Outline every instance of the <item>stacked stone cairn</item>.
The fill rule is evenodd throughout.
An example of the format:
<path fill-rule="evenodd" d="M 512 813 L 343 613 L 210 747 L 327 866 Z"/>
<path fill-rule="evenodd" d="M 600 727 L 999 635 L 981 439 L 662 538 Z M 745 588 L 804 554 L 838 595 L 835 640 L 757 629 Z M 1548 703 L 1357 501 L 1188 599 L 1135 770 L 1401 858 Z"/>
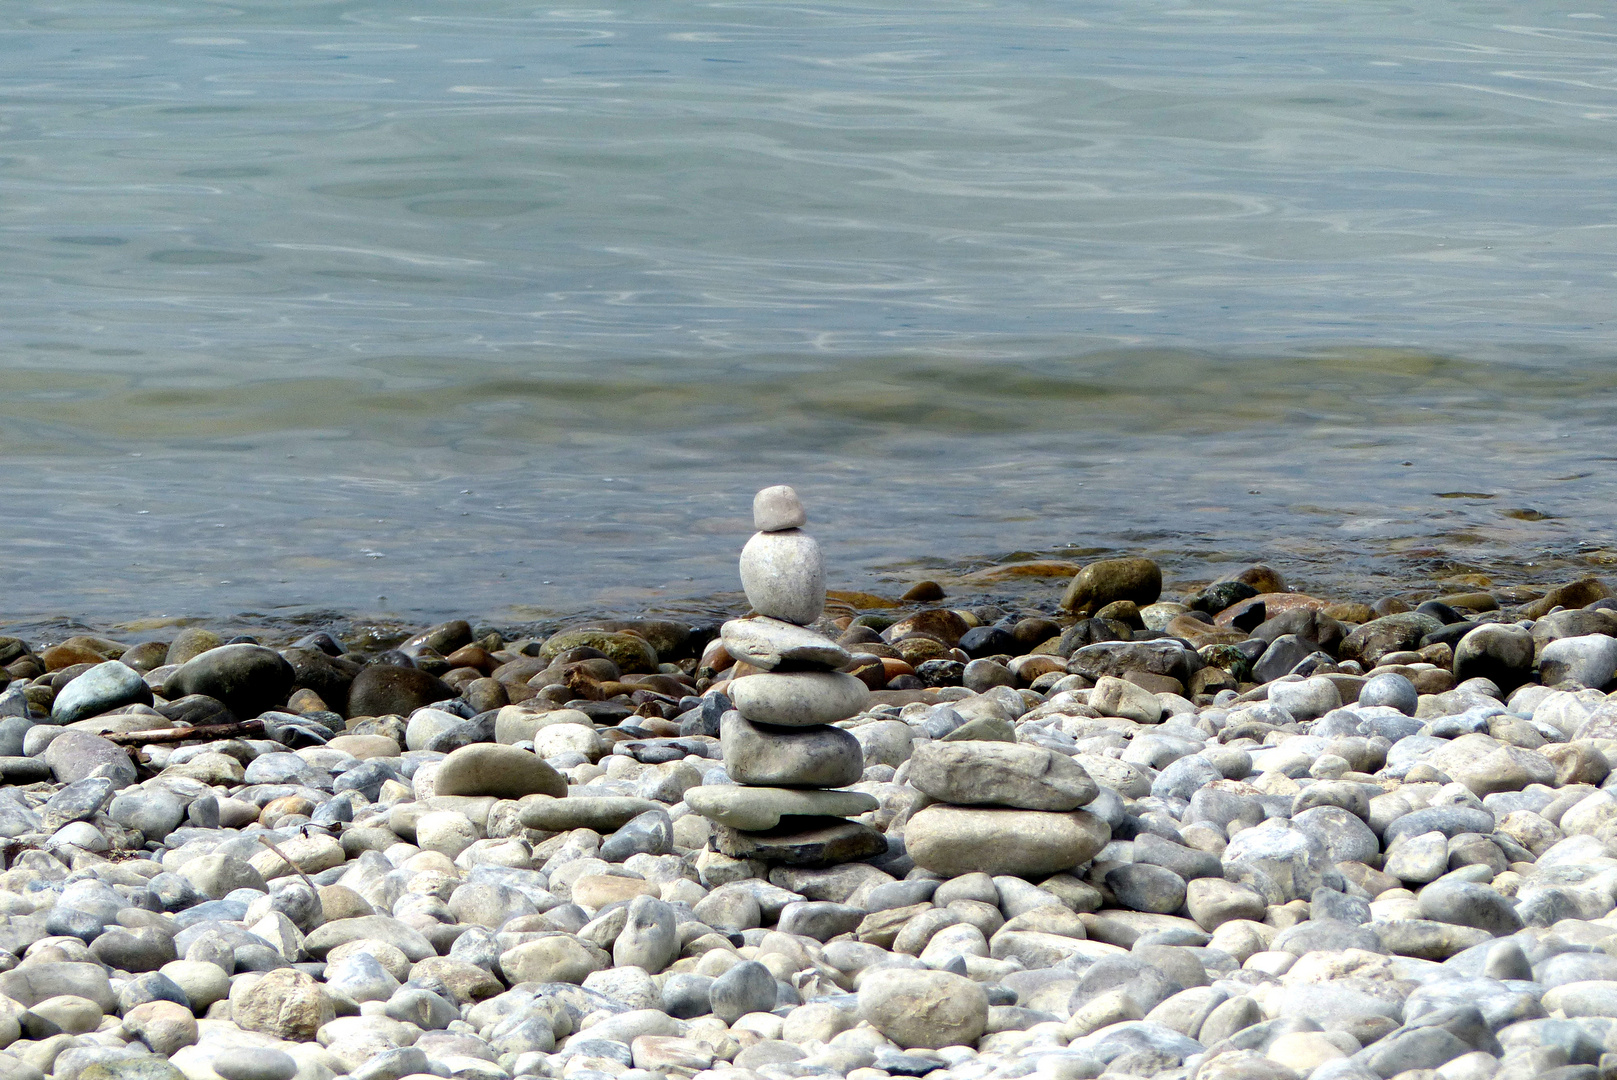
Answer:
<path fill-rule="evenodd" d="M 742 550 L 740 576 L 755 617 L 725 622 L 720 637 L 729 654 L 756 671 L 732 681 L 730 693 L 736 708 L 723 714 L 720 732 L 725 768 L 735 785 L 709 785 L 687 793 L 690 807 L 717 824 L 715 847 L 727 856 L 785 866 L 822 866 L 865 859 L 885 853 L 888 846 L 882 832 L 848 818 L 876 810 L 879 802 L 868 793 L 836 789 L 862 780 L 864 750 L 853 734 L 831 725 L 858 715 L 868 703 L 869 690 L 859 678 L 836 670 L 851 664 L 851 655 L 830 639 L 806 627 L 823 613 L 825 594 L 824 559 L 816 540 L 801 530 L 807 517 L 794 489 L 778 485 L 760 490 L 754 500 L 755 534 Z"/>

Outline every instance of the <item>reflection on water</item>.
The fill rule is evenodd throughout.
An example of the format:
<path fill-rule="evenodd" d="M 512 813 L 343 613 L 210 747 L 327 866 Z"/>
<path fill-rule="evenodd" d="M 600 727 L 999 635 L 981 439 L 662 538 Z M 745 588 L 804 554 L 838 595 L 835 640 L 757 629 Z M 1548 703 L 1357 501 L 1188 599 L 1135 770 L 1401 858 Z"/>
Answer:
<path fill-rule="evenodd" d="M 1015 556 L 1145 550 L 1187 581 L 1237 559 L 1270 558 L 1301 585 L 1362 595 L 1434 580 L 1535 581 L 1603 567 L 1612 547 L 1610 318 L 1615 29 L 1602 13 L 1527 3 L 1421 1 L 1395 8 L 1263 0 L 1231 10 L 1126 3 L 730 3 L 549 10 L 506 0 L 288 0 L 77 8 L 19 0 L 0 9 L 0 618 L 352 611 L 542 618 L 579 609 L 712 611 L 730 589 L 752 489 L 782 479 L 803 489 L 838 583 L 877 591 Z M 1003 594 L 1048 604 L 1057 585 L 1022 581 Z"/>

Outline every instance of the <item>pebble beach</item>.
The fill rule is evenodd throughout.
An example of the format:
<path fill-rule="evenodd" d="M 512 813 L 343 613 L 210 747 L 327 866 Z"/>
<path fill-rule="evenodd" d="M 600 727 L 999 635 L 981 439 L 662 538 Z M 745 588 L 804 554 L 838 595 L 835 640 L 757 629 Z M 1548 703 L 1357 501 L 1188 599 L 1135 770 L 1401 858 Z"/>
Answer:
<path fill-rule="evenodd" d="M 1088 562 L 1023 611 L 964 601 L 922 581 L 899 603 L 830 590 L 810 516 L 790 487 L 761 490 L 738 568 L 747 603 L 724 620 L 594 619 L 525 639 L 453 619 L 389 641 L 226 639 L 201 625 L 152 641 L 83 634 L 55 641 L 0 637 L 0 1071 L 7 1080 L 506 1080 L 1147 1078 L 1226 1080 L 1592 1080 L 1617 1073 L 1617 802 L 1609 787 L 1617 744 L 1617 599 L 1594 577 L 1539 590 L 1501 585 L 1427 599 L 1308 595 L 1265 564 L 1182 588 L 1140 556 Z"/>

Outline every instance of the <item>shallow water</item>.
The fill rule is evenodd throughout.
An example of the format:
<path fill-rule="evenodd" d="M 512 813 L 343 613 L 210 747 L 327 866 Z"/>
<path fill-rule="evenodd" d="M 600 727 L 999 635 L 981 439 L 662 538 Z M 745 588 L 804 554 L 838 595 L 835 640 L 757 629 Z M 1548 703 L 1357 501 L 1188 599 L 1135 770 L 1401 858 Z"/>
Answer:
<path fill-rule="evenodd" d="M 1617 26 L 1599 12 L 1523 3 L 1316 4 L 1264 0 L 1232 9 L 1132 3 L 777 4 L 668 2 L 589 10 L 501 2 L 14 3 L 0 18 L 0 624 L 74 615 L 101 622 L 155 614 L 319 621 L 325 611 L 538 620 L 580 610 L 712 611 L 727 602 L 753 488 L 784 480 L 803 491 L 838 585 L 884 592 L 1013 557 L 1139 550 L 1165 560 L 1176 583 L 1212 576 L 1234 559 L 1271 560 L 1298 586 L 1364 597 L 1434 581 L 1550 581 L 1617 563 L 1609 431 L 1617 386 L 1612 337 Z M 1011 590 L 1048 605 L 1059 581 Z"/>

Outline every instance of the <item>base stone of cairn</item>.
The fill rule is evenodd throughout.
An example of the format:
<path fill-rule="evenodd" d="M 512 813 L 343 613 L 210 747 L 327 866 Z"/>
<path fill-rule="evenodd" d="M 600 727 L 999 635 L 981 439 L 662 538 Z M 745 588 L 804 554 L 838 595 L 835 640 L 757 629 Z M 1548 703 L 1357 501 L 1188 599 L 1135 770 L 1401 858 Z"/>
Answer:
<path fill-rule="evenodd" d="M 831 725 L 861 713 L 870 695 L 863 681 L 837 670 L 851 662 L 851 656 L 834 641 L 806 627 L 822 615 L 825 595 L 824 558 L 816 541 L 799 528 L 807 522 L 801 502 L 791 487 L 777 486 L 761 490 L 754 499 L 755 534 L 744 547 L 739 564 L 742 584 L 755 616 L 726 622 L 721 630 L 722 645 L 734 658 L 760 670 L 732 681 L 728 693 L 736 708 L 721 719 L 720 738 L 726 769 L 735 786 L 704 786 L 687 793 L 691 808 L 716 823 L 713 845 L 721 854 L 779 865 L 813 867 L 872 858 L 887 852 L 887 840 L 878 830 L 848 819 L 878 808 L 874 796 L 835 789 L 858 781 L 863 773 L 863 751 L 853 735 Z"/>
<path fill-rule="evenodd" d="M 976 872 L 1034 877 L 1056 873 L 1091 859 L 1112 839 L 1108 823 L 1080 808 L 1096 799 L 1099 788 L 1084 768 L 1066 755 L 1035 745 L 990 741 L 928 741 L 917 744 L 910 763 L 909 781 L 933 802 L 912 816 L 905 830 L 906 850 L 918 867 L 947 876 Z"/>

